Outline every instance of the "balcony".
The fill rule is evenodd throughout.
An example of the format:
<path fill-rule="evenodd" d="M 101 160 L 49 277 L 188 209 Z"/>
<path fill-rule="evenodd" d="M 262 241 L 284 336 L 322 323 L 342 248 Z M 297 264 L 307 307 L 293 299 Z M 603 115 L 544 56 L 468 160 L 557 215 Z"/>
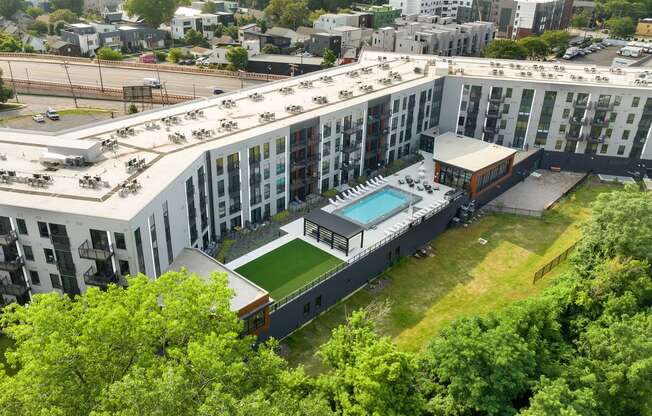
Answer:
<path fill-rule="evenodd" d="M 4 295 L 14 296 L 19 297 L 24 295 L 28 290 L 26 283 L 21 283 L 17 284 L 12 282 L 9 278 L 5 277 L 0 282 L 0 293 Z"/>
<path fill-rule="evenodd" d="M 500 110 L 496 109 L 488 109 L 486 114 L 487 118 L 500 118 L 501 114 Z"/>
<path fill-rule="evenodd" d="M 76 269 L 74 263 L 69 263 L 65 262 L 58 258 L 57 261 L 57 268 L 59 271 L 61 275 L 76 277 Z"/>
<path fill-rule="evenodd" d="M 105 261 L 111 258 L 112 255 L 114 254 L 112 245 L 103 242 L 98 244 L 91 245 L 88 239 L 78 247 L 79 257 L 84 259 Z"/>
<path fill-rule="evenodd" d="M 613 110 L 615 106 L 614 105 L 613 103 L 605 102 L 599 102 L 599 101 L 595 103 L 595 108 L 598 110 L 609 110 L 607 111 Z"/>
<path fill-rule="evenodd" d="M 70 241 L 67 235 L 59 235 L 51 234 L 50 237 L 51 242 L 55 250 L 57 250 L 70 251 L 71 245 L 70 246 Z"/>
<path fill-rule="evenodd" d="M 388 119 L 390 117 L 390 113 L 388 112 L 382 112 L 384 113 L 368 114 L 368 123 L 378 122 L 379 121 Z"/>
<path fill-rule="evenodd" d="M 238 212 L 241 211 L 241 204 L 239 203 L 235 204 L 230 205 L 229 210 L 229 214 L 233 214 Z"/>
<path fill-rule="evenodd" d="M 22 268 L 25 264 L 24 258 L 21 256 L 11 260 L 0 261 L 0 270 L 11 272 L 15 272 L 21 270 Z"/>
<path fill-rule="evenodd" d="M 241 189 L 239 182 L 238 184 L 233 184 L 228 186 L 228 193 L 231 194 L 239 194 L 239 193 Z"/>
<path fill-rule="evenodd" d="M 342 152 L 345 153 L 350 153 L 360 149 L 360 143 L 347 143 L 349 144 L 345 144 L 342 148 Z"/>
<path fill-rule="evenodd" d="M 348 135 L 352 135 L 362 130 L 362 124 L 355 124 L 348 127 L 345 127 L 343 130 L 343 134 Z"/>
<path fill-rule="evenodd" d="M 497 133 L 498 130 L 496 126 L 484 126 L 483 129 L 484 132 L 487 133 L 493 134 Z"/>
<path fill-rule="evenodd" d="M 598 127 L 607 127 L 609 124 L 609 119 L 607 118 L 597 118 L 599 119 L 594 118 L 591 123 L 593 126 Z"/>
<path fill-rule="evenodd" d="M 580 125 L 587 124 L 588 119 L 586 118 L 581 117 L 577 116 L 572 116 L 569 120 L 569 124 L 574 125 Z"/>
<path fill-rule="evenodd" d="M 594 137 L 589 137 L 591 136 L 587 137 L 587 142 L 592 143 L 596 143 L 601 144 L 606 142 L 607 138 L 606 136 Z"/>
<path fill-rule="evenodd" d="M 580 101 L 577 100 L 573 102 L 573 107 L 578 109 L 582 109 L 591 108 L 591 106 L 588 100 L 584 100 Z"/>
<path fill-rule="evenodd" d="M 239 170 L 240 166 L 239 160 L 235 162 L 228 162 L 227 165 L 227 170 L 230 171 L 234 171 Z"/>
<path fill-rule="evenodd" d="M 504 102 L 505 98 L 504 96 L 495 96 L 489 95 L 488 99 L 490 103 L 500 103 Z"/>
<path fill-rule="evenodd" d="M 95 265 L 92 265 L 84 274 L 84 280 L 87 285 L 97 286 L 100 287 L 105 288 L 111 283 L 115 284 L 119 283 L 119 279 L 117 275 L 112 271 L 106 272 L 101 272 L 97 271 Z"/>
<path fill-rule="evenodd" d="M 0 234 L 0 246 L 9 246 L 16 242 L 18 238 L 17 233 L 13 230 L 11 230 L 6 233 Z"/>
<path fill-rule="evenodd" d="M 293 141 L 291 145 L 290 150 L 292 152 L 305 148 L 307 144 L 307 140 L 300 140 L 296 141 Z"/>

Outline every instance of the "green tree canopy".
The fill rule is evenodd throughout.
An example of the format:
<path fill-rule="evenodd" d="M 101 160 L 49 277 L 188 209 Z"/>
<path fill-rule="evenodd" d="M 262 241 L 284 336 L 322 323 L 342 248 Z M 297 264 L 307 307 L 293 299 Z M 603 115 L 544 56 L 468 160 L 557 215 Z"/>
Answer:
<path fill-rule="evenodd" d="M 523 46 L 514 40 L 502 39 L 496 39 L 490 43 L 484 50 L 484 56 L 489 58 L 504 59 L 510 59 L 523 60 L 527 58 L 529 52 Z"/>
<path fill-rule="evenodd" d="M 226 58 L 230 65 L 232 70 L 242 70 L 246 69 L 248 62 L 248 54 L 247 50 L 239 46 L 234 47 L 229 47 L 226 53 Z"/>
<path fill-rule="evenodd" d="M 546 57 L 550 52 L 550 47 L 546 41 L 539 37 L 530 36 L 520 39 L 517 43 L 524 48 L 527 52 L 527 57 L 534 60 L 537 59 L 542 59 Z"/>
<path fill-rule="evenodd" d="M 184 58 L 184 54 L 182 50 L 179 48 L 173 48 L 168 51 L 167 57 L 167 61 L 173 63 L 178 63 L 179 61 L 180 60 Z"/>
<path fill-rule="evenodd" d="M 0 103 L 4 103 L 14 96 L 14 92 L 13 89 L 8 87 L 4 85 L 2 78 L 2 70 L 0 67 Z"/>
<path fill-rule="evenodd" d="M 66 9 L 60 9 L 53 12 L 48 15 L 48 19 L 50 24 L 55 24 L 61 21 L 68 23 L 75 23 L 79 20 L 76 14 L 70 10 Z"/>
<path fill-rule="evenodd" d="M 24 51 L 24 46 L 22 42 L 15 36 L 7 34 L 4 32 L 0 32 L 0 52 L 20 52 Z"/>
<path fill-rule="evenodd" d="M 48 24 L 40 20 L 35 20 L 28 28 L 28 29 L 31 33 L 38 34 L 43 34 L 48 33 Z"/>
<path fill-rule="evenodd" d="M 262 53 L 267 54 L 280 54 L 281 52 L 280 48 L 277 46 L 273 44 L 267 44 L 263 47 L 262 52 Z"/>
<path fill-rule="evenodd" d="M 324 51 L 323 59 L 321 65 L 322 68 L 329 68 L 335 66 L 335 65 L 337 61 L 337 57 L 331 49 L 327 48 Z"/>
<path fill-rule="evenodd" d="M 0 0 L 0 15 L 8 19 L 12 17 L 14 13 L 24 8 L 26 4 L 24 0 Z"/>
<path fill-rule="evenodd" d="M 35 6 L 28 6 L 25 10 L 26 13 L 32 17 L 35 18 L 45 13 L 43 9 L 39 7 Z"/>
<path fill-rule="evenodd" d="M 178 5 L 176 0 L 126 0 L 123 4 L 123 8 L 131 15 L 137 15 L 141 17 L 152 27 L 159 27 L 162 23 L 167 22 L 172 18 Z"/>
<path fill-rule="evenodd" d="M 591 21 L 591 16 L 587 11 L 583 10 L 581 12 L 573 15 L 570 22 L 571 26 L 577 28 L 584 28 L 588 27 Z"/>
<path fill-rule="evenodd" d="M 254 351 L 251 337 L 241 336 L 242 322 L 228 307 L 232 292 L 226 285 L 226 276 L 214 274 L 208 282 L 182 271 L 166 273 L 154 281 L 142 276 L 130 279 L 128 289 L 111 286 L 104 292 L 94 287 L 73 300 L 56 294 L 36 295 L 28 307 L 13 305 L 6 308 L 2 318 L 3 331 L 15 341 L 15 349 L 7 354 L 9 363 L 19 369 L 14 376 L 3 375 L 0 379 L 0 415 L 56 414 L 61 416 L 102 415 L 176 415 L 180 416 L 211 415 L 324 415 L 330 413 L 324 400 L 313 394 L 309 381 L 302 371 L 289 370 L 284 362 L 273 350 L 275 344 L 263 345 Z"/>
<path fill-rule="evenodd" d="M 119 61 L 123 59 L 124 59 L 124 57 L 120 51 L 115 51 L 110 48 L 106 47 L 102 47 L 104 48 L 99 49 L 97 53 L 97 57 L 102 60 L 115 61 Z"/>
<path fill-rule="evenodd" d="M 199 32 L 194 29 L 190 29 L 185 33 L 184 38 L 187 44 L 194 46 L 200 46 L 207 47 L 208 43 L 201 32 Z"/>
<path fill-rule="evenodd" d="M 540 39 L 544 41 L 548 45 L 550 49 L 565 50 L 569 44 L 570 36 L 567 31 L 557 30 L 549 30 L 540 35 Z"/>
<path fill-rule="evenodd" d="M 310 14 L 310 10 L 308 8 L 308 4 L 306 0 L 271 0 L 265 9 L 266 16 L 271 20 L 273 24 L 294 29 L 309 22 L 308 18 Z"/>
<path fill-rule="evenodd" d="M 630 17 L 613 17 L 605 22 L 608 29 L 609 29 L 609 33 L 612 37 L 625 38 L 630 36 L 634 34 L 635 28 L 635 24 L 634 20 Z"/>
<path fill-rule="evenodd" d="M 51 10 L 66 9 L 70 10 L 80 16 L 83 12 L 83 4 L 84 4 L 83 0 L 53 0 L 50 2 Z"/>

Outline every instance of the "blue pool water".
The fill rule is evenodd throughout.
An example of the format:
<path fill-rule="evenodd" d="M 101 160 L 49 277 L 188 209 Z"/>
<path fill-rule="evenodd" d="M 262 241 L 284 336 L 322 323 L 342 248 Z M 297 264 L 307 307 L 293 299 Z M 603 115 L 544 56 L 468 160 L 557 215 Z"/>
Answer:
<path fill-rule="evenodd" d="M 363 226 L 367 226 L 375 224 L 383 220 L 408 206 L 411 198 L 410 194 L 391 187 L 386 187 L 336 211 L 336 213 Z"/>

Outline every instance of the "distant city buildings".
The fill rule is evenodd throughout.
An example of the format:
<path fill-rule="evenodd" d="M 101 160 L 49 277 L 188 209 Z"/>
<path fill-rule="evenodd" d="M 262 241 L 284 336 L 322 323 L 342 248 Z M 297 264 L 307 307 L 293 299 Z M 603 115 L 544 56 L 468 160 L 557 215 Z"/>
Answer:
<path fill-rule="evenodd" d="M 529 36 L 542 34 L 545 30 L 554 30 L 563 29 L 568 26 L 572 10 L 573 0 L 492 0 L 488 19 L 496 24 L 498 36 L 518 39 Z"/>
<path fill-rule="evenodd" d="M 477 0 L 390 0 L 390 4 L 393 8 L 402 10 L 403 15 L 435 15 L 443 17 L 450 17 L 454 19 L 459 23 L 476 20 L 479 18 Z"/>

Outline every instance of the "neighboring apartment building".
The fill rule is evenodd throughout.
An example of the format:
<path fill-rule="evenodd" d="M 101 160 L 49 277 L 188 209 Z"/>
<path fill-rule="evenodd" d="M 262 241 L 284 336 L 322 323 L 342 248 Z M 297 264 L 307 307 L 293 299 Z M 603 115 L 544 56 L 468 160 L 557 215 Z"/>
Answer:
<path fill-rule="evenodd" d="M 642 38 L 652 37 L 652 18 L 643 18 L 645 19 L 640 19 L 637 25 L 635 35 L 638 37 L 644 37 Z"/>
<path fill-rule="evenodd" d="M 313 22 L 313 28 L 320 31 L 330 32 L 340 27 L 372 28 L 373 28 L 373 13 L 354 11 L 349 13 L 340 13 L 336 14 L 332 13 L 326 13 Z"/>
<path fill-rule="evenodd" d="M 451 17 L 459 23 L 477 20 L 479 19 L 478 12 L 478 7 L 477 0 L 390 0 L 390 4 L 393 8 L 400 9 L 404 15 L 436 15 L 444 17 Z"/>
<path fill-rule="evenodd" d="M 176 11 L 170 23 L 171 35 L 173 39 L 180 39 L 184 38 L 186 32 L 191 29 L 204 34 L 205 38 L 212 39 L 213 35 L 213 28 L 220 24 L 228 25 L 234 23 L 233 14 L 221 12 L 219 13 L 204 13 L 200 10 L 188 7 L 179 7 Z"/>
<path fill-rule="evenodd" d="M 100 44 L 98 35 L 94 27 L 88 24 L 82 23 L 76 23 L 72 24 L 66 24 L 60 32 L 60 36 L 62 40 L 71 44 L 78 46 L 82 55 L 94 55 L 96 50 L 100 48 Z"/>
<path fill-rule="evenodd" d="M 623 174 L 652 160 L 652 146 L 649 139 L 652 120 L 652 94 L 644 68 L 611 69 L 549 63 L 497 61 L 478 58 L 446 58 L 365 51 L 356 63 L 239 91 L 56 133 L 0 130 L 0 292 L 2 300 L 28 301 L 32 293 L 58 292 L 74 295 L 93 285 L 102 287 L 139 272 L 155 278 L 170 268 L 188 264 L 188 248 L 204 249 L 233 230 L 260 223 L 299 201 L 346 183 L 418 150 L 421 132 L 430 129 L 457 133 L 520 150 L 540 148 L 563 167 Z M 253 297 L 234 309 L 241 310 L 267 296 L 252 288 Z"/>
<path fill-rule="evenodd" d="M 480 55 L 488 43 L 494 39 L 495 35 L 494 23 L 488 22 L 472 22 L 461 24 L 455 24 L 452 18 L 444 18 L 437 16 L 419 16 L 415 15 L 401 18 L 395 21 L 396 28 L 390 27 L 381 28 L 375 31 L 372 39 L 371 48 L 375 50 L 404 53 L 431 54 L 446 56 L 475 56 Z"/>
<path fill-rule="evenodd" d="M 510 37 L 514 39 L 540 34 L 547 30 L 555 30 L 567 28 L 572 11 L 572 7 L 568 7 L 572 0 L 493 0 L 491 7 L 489 20 L 495 23 L 499 37 Z"/>

